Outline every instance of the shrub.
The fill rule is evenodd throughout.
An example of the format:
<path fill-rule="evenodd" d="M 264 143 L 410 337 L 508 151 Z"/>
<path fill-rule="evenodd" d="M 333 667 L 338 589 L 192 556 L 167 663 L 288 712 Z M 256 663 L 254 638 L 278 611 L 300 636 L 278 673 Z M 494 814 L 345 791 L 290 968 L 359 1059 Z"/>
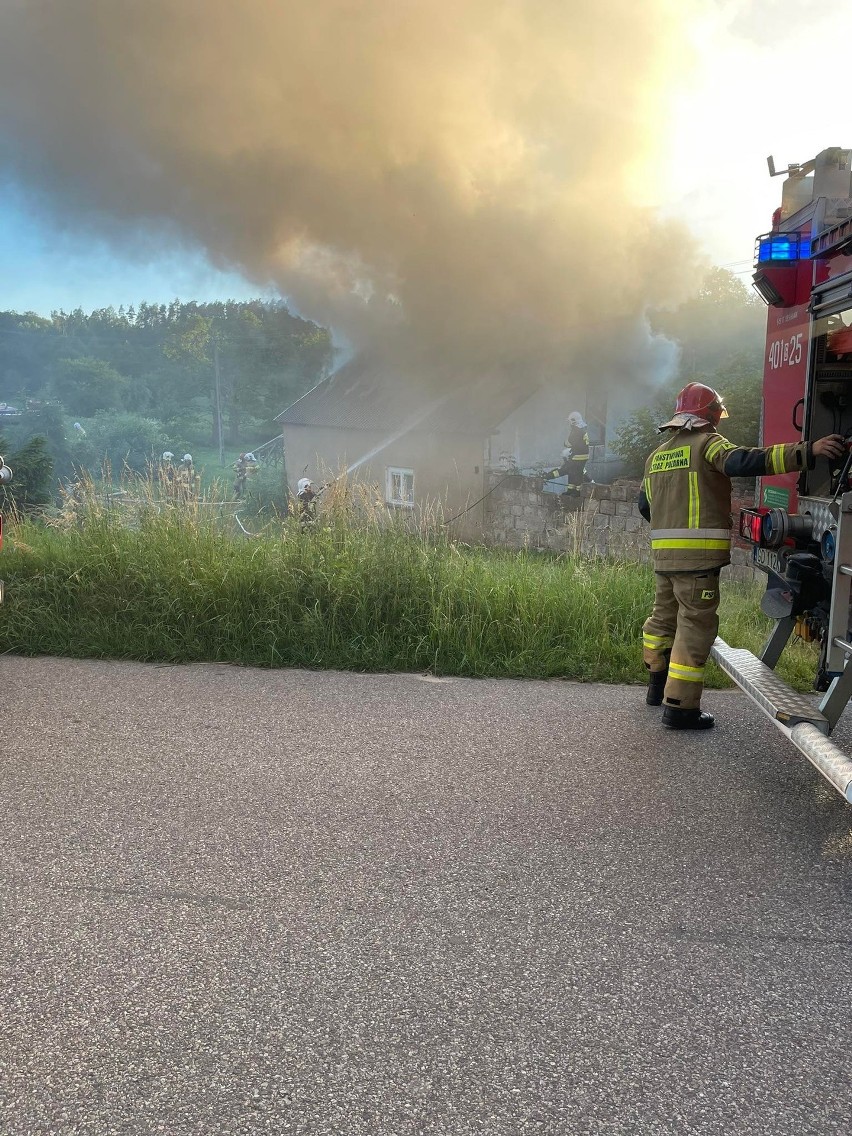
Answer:
<path fill-rule="evenodd" d="M 167 438 L 162 424 L 156 420 L 135 413 L 103 411 L 85 423 L 86 435 L 74 451 L 78 461 L 84 468 L 94 471 L 101 468 L 106 461 L 114 471 L 121 471 L 124 467 L 141 474 L 167 448 Z"/>

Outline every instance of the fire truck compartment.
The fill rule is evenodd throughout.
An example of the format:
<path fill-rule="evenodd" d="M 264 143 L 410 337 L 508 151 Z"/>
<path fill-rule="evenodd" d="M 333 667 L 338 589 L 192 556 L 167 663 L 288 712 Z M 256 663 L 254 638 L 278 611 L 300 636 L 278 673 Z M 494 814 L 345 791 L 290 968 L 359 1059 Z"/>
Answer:
<path fill-rule="evenodd" d="M 821 315 L 813 321 L 810 379 L 805 416 L 805 437 L 817 438 L 833 433 L 852 435 L 852 314 L 847 291 L 843 309 Z M 818 462 L 816 468 L 805 474 L 806 495 L 820 497 L 831 497 L 834 488 L 832 481 L 837 471 L 829 468 L 827 463 Z"/>

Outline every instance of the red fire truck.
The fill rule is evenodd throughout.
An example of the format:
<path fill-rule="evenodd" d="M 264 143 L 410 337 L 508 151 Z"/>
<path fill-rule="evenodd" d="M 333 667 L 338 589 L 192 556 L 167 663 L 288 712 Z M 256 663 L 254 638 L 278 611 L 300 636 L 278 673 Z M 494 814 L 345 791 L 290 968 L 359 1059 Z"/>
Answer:
<path fill-rule="evenodd" d="M 768 445 L 837 433 L 849 438 L 849 458 L 832 469 L 823 461 L 812 471 L 759 479 L 756 507 L 740 514 L 740 534 L 753 545 L 756 565 L 768 574 L 762 609 L 777 622 L 759 657 L 717 641 L 712 653 L 723 668 L 851 803 L 852 799 L 852 760 L 828 739 L 852 694 L 852 614 L 849 607 L 852 596 L 852 149 L 829 148 L 805 163 L 788 166 L 771 231 L 756 238 L 754 286 L 768 307 L 761 443 Z M 820 645 L 814 688 L 824 695 L 820 701 L 794 693 L 773 671 L 793 633 Z M 777 174 L 770 157 L 770 175 Z"/>

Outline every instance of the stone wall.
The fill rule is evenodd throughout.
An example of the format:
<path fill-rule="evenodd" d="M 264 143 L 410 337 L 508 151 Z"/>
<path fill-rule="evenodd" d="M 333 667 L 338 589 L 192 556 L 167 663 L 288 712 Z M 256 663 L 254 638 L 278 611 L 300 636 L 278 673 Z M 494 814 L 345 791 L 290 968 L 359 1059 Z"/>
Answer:
<path fill-rule="evenodd" d="M 513 548 L 531 548 L 642 562 L 650 562 L 649 528 L 635 505 L 640 486 L 636 481 L 622 481 L 609 485 L 583 485 L 580 495 L 568 496 L 544 492 L 542 480 L 518 475 L 508 477 L 495 472 L 491 476 L 485 523 L 486 538 L 493 544 Z M 755 578 L 750 547 L 735 537 L 732 548 L 732 565 L 723 571 L 727 578 L 751 580 Z M 738 519 L 739 509 L 752 505 L 753 489 L 751 483 L 734 482 L 733 517 Z"/>

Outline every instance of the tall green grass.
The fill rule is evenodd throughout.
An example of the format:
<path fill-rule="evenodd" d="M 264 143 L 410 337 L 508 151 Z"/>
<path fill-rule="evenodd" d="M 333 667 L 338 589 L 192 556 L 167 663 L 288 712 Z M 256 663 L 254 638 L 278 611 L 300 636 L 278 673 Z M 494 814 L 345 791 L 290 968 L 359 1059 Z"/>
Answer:
<path fill-rule="evenodd" d="M 303 532 L 295 520 L 273 525 L 254 539 L 235 536 L 236 525 L 220 519 L 216 510 L 139 508 L 131 520 L 109 509 L 85 509 L 60 528 L 26 520 L 10 525 L 0 560 L 0 573 L 6 581 L 6 601 L 0 608 L 0 651 L 165 662 L 222 661 L 255 666 L 353 669 L 363 671 L 426 671 L 446 675 L 571 679 L 607 682 L 642 682 L 641 625 L 652 604 L 653 576 L 649 568 L 636 564 L 490 549 L 455 543 L 441 531 L 413 531 L 403 522 L 345 515 L 328 503 L 327 523 Z M 724 590 L 722 635 L 734 644 L 757 650 L 770 625 L 758 612 L 758 589 L 729 586 Z M 789 652 L 783 671 L 797 686 L 808 689 L 813 677 L 813 650 L 802 645 Z M 709 685 L 728 685 L 713 667 Z"/>

